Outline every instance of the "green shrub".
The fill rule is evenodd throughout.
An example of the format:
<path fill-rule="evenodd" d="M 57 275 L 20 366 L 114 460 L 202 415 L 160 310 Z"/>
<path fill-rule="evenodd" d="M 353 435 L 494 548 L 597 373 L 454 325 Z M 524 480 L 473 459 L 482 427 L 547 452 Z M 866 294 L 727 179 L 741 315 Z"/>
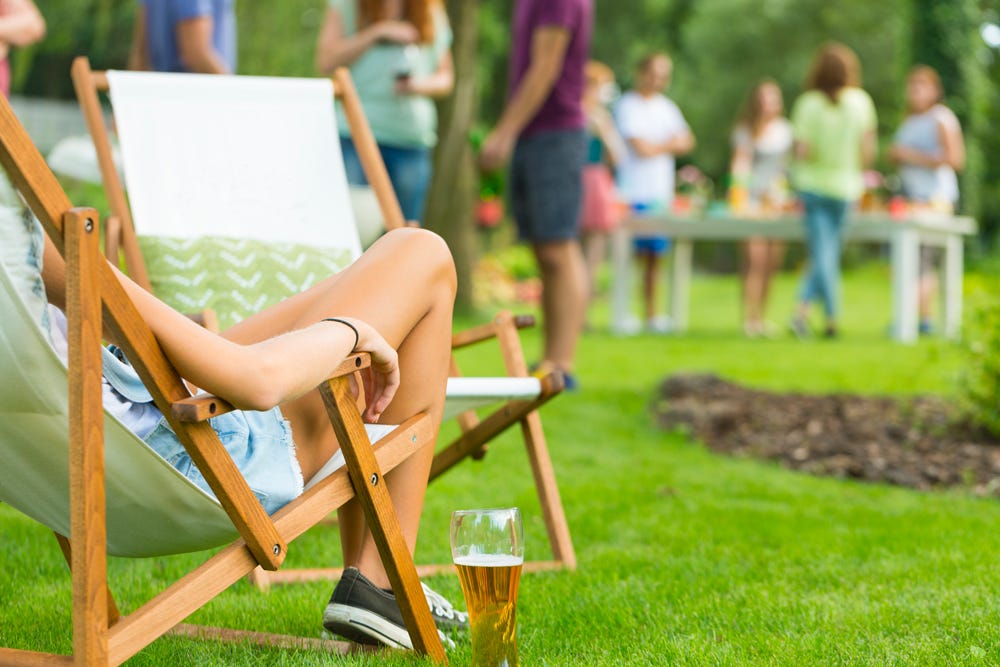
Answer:
<path fill-rule="evenodd" d="M 1000 281 L 993 279 L 989 285 L 984 284 L 974 292 L 966 329 L 967 365 L 962 375 L 961 390 L 964 406 L 972 420 L 1000 437 L 1000 301 L 995 298 Z"/>

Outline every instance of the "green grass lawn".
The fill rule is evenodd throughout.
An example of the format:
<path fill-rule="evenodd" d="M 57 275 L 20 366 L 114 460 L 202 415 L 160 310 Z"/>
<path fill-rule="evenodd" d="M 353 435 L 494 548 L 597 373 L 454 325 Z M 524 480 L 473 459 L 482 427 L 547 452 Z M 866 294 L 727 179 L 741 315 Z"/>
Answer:
<path fill-rule="evenodd" d="M 708 370 L 756 386 L 785 390 L 954 395 L 962 358 L 957 346 L 936 339 L 905 347 L 885 338 L 890 303 L 887 270 L 875 264 L 850 273 L 845 286 L 843 336 L 840 341 L 745 340 L 740 333 L 735 280 L 724 277 L 698 277 L 694 283 L 691 332 L 685 336 L 618 338 L 606 334 L 606 306 L 598 302 L 592 317 L 594 330 L 581 341 L 578 371 L 583 390 L 557 398 L 544 409 L 543 418 L 579 560 L 579 570 L 524 575 L 518 613 L 521 663 L 528 665 L 1000 665 L 1000 587 L 993 575 L 1000 546 L 1000 504 L 956 490 L 930 493 L 810 476 L 785 470 L 772 463 L 718 456 L 682 434 L 656 430 L 648 409 L 658 382 L 673 371 Z M 5 570 L 0 582 L 0 644 L 70 651 L 69 577 L 50 533 L 4 506 L 0 510 Z M 524 513 L 528 559 L 551 557 L 524 452 L 513 432 L 498 439 L 483 462 L 464 463 L 430 487 L 417 560 L 436 563 L 448 559 L 448 519 L 453 508 L 518 505 Z M 332 586 L 320 584 L 279 587 L 264 595 L 241 582 L 190 621 L 319 637 L 321 613 Z M 411 665 L 420 662 L 405 654 L 336 658 L 309 652 L 285 652 L 166 637 L 139 654 L 131 664 Z M 200 559 L 197 555 L 136 562 L 113 560 L 111 582 L 124 610 L 132 609 Z M 332 532 L 310 535 L 291 546 L 288 566 L 339 564 L 338 540 Z M 784 323 L 792 307 L 795 279 L 790 273 L 779 280 L 773 302 L 773 320 Z M 485 350 L 463 353 L 460 360 L 467 373 L 490 373 L 500 367 Z M 429 582 L 456 601 L 462 600 L 456 576 L 440 576 Z M 538 332 L 524 333 L 528 358 L 537 357 Z M 469 664 L 468 643 L 451 653 L 452 665 Z"/>

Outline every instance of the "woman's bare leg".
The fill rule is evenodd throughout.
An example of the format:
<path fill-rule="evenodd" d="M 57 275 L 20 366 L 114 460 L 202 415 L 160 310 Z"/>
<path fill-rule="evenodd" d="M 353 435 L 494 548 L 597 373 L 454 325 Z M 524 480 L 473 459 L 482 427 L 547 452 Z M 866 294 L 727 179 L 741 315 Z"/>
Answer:
<path fill-rule="evenodd" d="M 421 229 L 403 229 L 386 235 L 358 260 L 342 272 L 238 324 L 224 333 L 227 338 L 242 343 L 251 343 L 334 316 L 358 317 L 372 325 L 398 350 L 402 382 L 393 401 L 382 417 L 385 423 L 398 423 L 419 412 L 426 412 L 440 422 L 450 358 L 451 320 L 456 283 L 453 264 L 446 245 L 439 237 Z M 284 415 L 291 422 L 303 475 L 308 480 L 339 447 L 318 391 L 281 406 Z M 433 450 L 432 442 L 387 475 L 387 483 L 407 545 L 413 552 Z M 356 566 L 379 587 L 389 584 L 370 533 L 363 529 L 364 521 L 358 503 L 352 502 L 342 510 L 341 527 L 345 564 Z"/>
<path fill-rule="evenodd" d="M 763 325 L 763 305 L 765 286 L 769 269 L 768 264 L 768 240 L 755 238 L 749 240 L 744 244 L 745 260 L 744 288 L 743 292 L 744 300 L 744 327 L 747 333 L 753 335 L 760 333 Z"/>
<path fill-rule="evenodd" d="M 644 251 L 640 254 L 642 265 L 642 287 L 643 305 L 646 325 L 656 317 L 657 313 L 656 297 L 659 262 L 659 257 L 657 253 L 653 251 Z"/>
<path fill-rule="evenodd" d="M 782 241 L 768 240 L 767 245 L 766 263 L 761 294 L 761 313 L 762 321 L 766 314 L 766 309 L 773 277 L 780 269 L 783 263 L 785 252 L 785 245 Z"/>

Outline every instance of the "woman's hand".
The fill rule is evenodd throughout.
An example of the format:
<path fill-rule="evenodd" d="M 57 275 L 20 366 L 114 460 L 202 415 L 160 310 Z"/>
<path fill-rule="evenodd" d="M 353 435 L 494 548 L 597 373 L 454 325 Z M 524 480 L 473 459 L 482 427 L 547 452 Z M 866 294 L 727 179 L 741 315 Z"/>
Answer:
<path fill-rule="evenodd" d="M 418 42 L 420 35 L 416 27 L 411 23 L 407 21 L 393 20 L 379 21 L 373 26 L 380 41 L 391 42 L 399 44 L 412 44 Z"/>
<path fill-rule="evenodd" d="M 368 352 L 371 356 L 371 366 L 368 373 L 363 374 L 365 387 L 366 407 L 363 417 L 369 423 L 377 422 L 394 397 L 400 383 L 400 376 L 397 351 L 374 328 L 361 320 L 346 317 L 355 325 L 359 332 L 359 340 L 354 352 Z"/>

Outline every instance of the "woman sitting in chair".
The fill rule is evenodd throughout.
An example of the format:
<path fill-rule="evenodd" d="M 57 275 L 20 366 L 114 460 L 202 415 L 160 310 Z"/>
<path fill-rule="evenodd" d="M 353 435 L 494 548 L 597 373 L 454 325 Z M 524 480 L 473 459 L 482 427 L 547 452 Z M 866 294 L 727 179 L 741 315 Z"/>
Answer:
<path fill-rule="evenodd" d="M 423 411 L 440 424 L 449 365 L 453 301 L 457 285 L 454 267 L 446 244 L 436 235 L 419 229 L 403 229 L 387 234 L 350 267 L 218 334 L 205 330 L 143 290 L 121 273 L 120 280 L 171 362 L 188 382 L 232 403 L 239 411 L 212 419 L 214 429 L 269 514 L 303 493 L 303 487 L 338 450 L 338 443 L 317 388 L 351 352 L 369 352 L 372 361 L 364 420 L 397 423 Z M 412 647 L 384 567 L 358 502 L 352 501 L 339 510 L 345 570 L 324 613 L 325 628 L 355 641 Z M 105 372 L 105 407 L 194 483 L 212 492 L 157 408 L 134 393 L 135 372 L 123 362 L 121 374 Z M 385 476 L 407 547 L 413 552 L 433 453 L 433 440 Z M 58 251 L 46 240 L 43 277 L 50 303 L 65 308 L 65 265 Z M 465 620 L 438 599 L 431 608 L 439 627 Z"/>

